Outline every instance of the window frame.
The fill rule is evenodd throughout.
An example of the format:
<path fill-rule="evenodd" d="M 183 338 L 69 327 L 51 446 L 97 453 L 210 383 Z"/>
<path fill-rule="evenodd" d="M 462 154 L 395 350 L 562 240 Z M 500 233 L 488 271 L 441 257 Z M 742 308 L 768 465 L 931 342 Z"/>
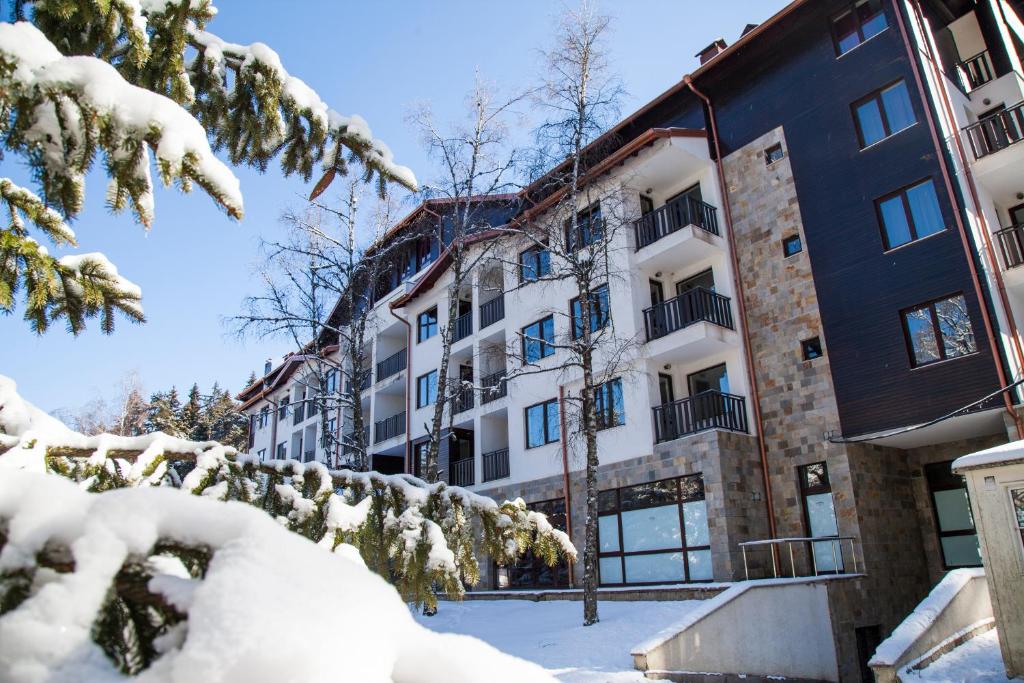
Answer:
<path fill-rule="evenodd" d="M 776 144 L 771 145 L 764 149 L 764 155 L 766 167 L 770 167 L 782 160 L 787 156 L 781 142 L 774 143 Z M 777 151 L 778 154 L 777 158 L 772 158 L 773 153 Z"/>
<path fill-rule="evenodd" d="M 533 245 L 519 253 L 518 266 L 519 280 L 520 284 L 525 284 L 538 281 L 543 277 L 550 273 L 550 251 L 545 247 L 543 248 L 539 245 Z M 534 270 L 535 276 L 531 278 L 526 277 L 525 272 L 527 264 L 523 258 L 532 258 L 534 262 L 532 266 Z M 542 260 L 541 255 L 546 253 L 548 255 L 546 262 L 546 268 L 542 268 Z"/>
<path fill-rule="evenodd" d="M 287 441 L 278 443 L 275 451 L 275 459 L 287 459 Z"/>
<path fill-rule="evenodd" d="M 835 498 L 827 461 L 821 460 L 796 466 L 804 530 L 807 537 L 829 539 L 829 536 L 816 537 L 812 536 L 810 509 L 808 502 L 810 496 L 828 493 L 832 500 L 833 514 L 837 531 L 836 537 L 842 536 L 839 526 L 839 514 L 835 507 Z M 846 574 L 845 560 L 842 556 L 842 547 L 841 541 L 838 545 L 837 567 L 831 570 L 824 570 L 816 566 L 816 571 L 821 574 Z M 821 464 L 823 473 L 823 481 L 813 486 L 808 485 L 804 474 L 808 469 Z M 809 544 L 812 557 L 814 553 L 813 548 L 821 541 Z"/>
<path fill-rule="evenodd" d="M 266 447 L 257 451 L 257 456 L 260 463 L 265 462 L 266 451 Z"/>
<path fill-rule="evenodd" d="M 433 369 L 421 375 L 416 378 L 416 408 L 419 409 L 425 408 L 436 403 L 438 396 L 438 381 L 437 377 L 438 373 L 438 369 Z M 430 400 L 430 377 L 433 376 L 434 380 L 433 400 Z M 423 392 L 424 386 L 420 383 L 425 380 L 426 382 L 425 388 L 427 396 L 423 397 Z M 426 397 L 426 402 L 423 401 Z"/>
<path fill-rule="evenodd" d="M 626 423 L 625 401 L 621 377 L 615 377 L 594 387 L 595 393 L 594 397 L 598 431 L 621 426 Z M 617 386 L 623 409 L 621 415 L 616 415 L 614 407 L 615 403 L 614 396 L 615 387 Z"/>
<path fill-rule="evenodd" d="M 601 551 L 600 534 L 600 524 L 598 528 L 598 559 L 619 559 L 622 581 L 617 583 L 606 582 L 601 579 L 599 570 L 598 582 L 600 586 L 635 586 L 692 583 L 706 583 L 714 581 L 714 575 L 709 579 L 690 579 L 689 552 L 711 551 L 711 533 L 710 516 L 707 509 L 707 495 L 703 472 L 691 474 L 667 478 L 599 491 L 599 501 L 603 499 L 604 505 L 600 502 L 598 517 L 614 516 L 618 539 L 617 550 L 611 551 Z M 676 547 L 648 550 L 626 551 L 621 513 L 665 506 L 673 504 L 677 505 L 679 517 L 680 547 Z M 683 581 L 628 582 L 625 563 L 627 557 L 664 554 L 676 552 L 681 553 L 683 564 Z M 705 501 L 705 515 L 708 521 L 708 545 L 690 546 L 686 544 L 686 523 L 684 503 Z M 650 504 L 632 505 L 624 509 L 622 492 L 646 486 L 653 486 L 672 481 L 675 485 L 674 502 L 657 501 Z M 684 495 L 683 480 L 695 480 L 700 482 L 698 496 Z M 607 506 L 608 500 L 612 500 L 612 506 Z"/>
<path fill-rule="evenodd" d="M 603 237 L 604 231 L 603 220 L 600 201 L 596 201 L 576 213 L 575 231 L 572 230 L 574 221 L 567 218 L 563 223 L 563 234 L 567 251 L 574 252 L 588 247 L 594 244 L 600 237 L 595 238 L 595 234 Z M 580 227 L 585 220 L 586 228 L 585 233 L 589 239 L 585 241 L 581 239 L 584 233 Z M 600 230 L 596 232 L 592 229 L 595 223 L 594 214 L 598 215 L 596 220 Z"/>
<path fill-rule="evenodd" d="M 802 236 L 798 233 L 793 234 L 785 237 L 781 240 L 784 258 L 790 258 L 803 252 Z M 789 245 L 794 242 L 797 244 L 797 249 L 791 253 L 787 253 Z"/>
<path fill-rule="evenodd" d="M 951 467 L 953 460 L 928 463 L 922 466 L 922 471 L 933 517 L 937 550 L 944 570 L 949 570 L 983 566 L 983 562 L 971 565 L 948 565 L 942 541 L 945 537 L 968 536 L 975 536 L 980 543 L 980 533 L 970 505 L 970 496 L 965 477 L 953 474 L 949 468 L 949 477 L 961 479 L 961 485 L 955 485 L 951 479 L 938 480 L 931 477 L 928 470 L 937 471 Z M 963 489 L 968 500 L 968 508 L 973 527 L 969 530 L 963 529 L 946 531 L 942 530 L 935 496 L 936 492 L 949 491 Z"/>
<path fill-rule="evenodd" d="M 824 346 L 821 344 L 820 335 L 816 335 L 800 341 L 803 360 L 806 362 L 816 360 L 825 356 Z M 817 355 L 809 355 L 808 350 L 812 344 L 817 345 Z"/>
<path fill-rule="evenodd" d="M 912 370 L 943 362 L 972 356 L 979 353 L 977 337 L 974 338 L 974 350 L 968 353 L 952 356 L 947 356 L 944 340 L 936 308 L 936 304 L 960 297 L 963 297 L 966 317 L 971 329 L 972 337 L 974 333 L 974 324 L 971 318 L 966 295 L 961 291 L 942 296 L 901 310 L 900 315 L 904 338 Z M 918 363 L 908 320 L 908 314 L 925 308 L 929 308 L 932 330 L 936 340 L 936 348 L 940 356 L 936 359 Z"/>
<path fill-rule="evenodd" d="M 863 33 L 863 24 L 856 10 L 859 5 L 868 3 L 873 0 L 858 0 L 848 4 L 845 9 L 833 14 L 830 18 L 830 30 L 837 59 L 845 55 L 886 31 L 890 28 L 890 23 L 884 2 L 879 2 L 879 13 L 884 16 L 886 24 L 885 28 L 865 40 Z M 852 13 L 856 23 L 858 43 L 845 50 L 841 50 L 837 27 L 837 21 L 848 13 Z"/>
<path fill-rule="evenodd" d="M 864 150 L 887 140 L 895 135 L 912 127 L 919 123 L 910 92 L 905 80 L 901 78 L 881 87 L 851 103 L 850 108 L 858 139 L 860 150 Z M 904 86 L 914 119 L 912 123 L 900 129 L 893 130 L 890 121 L 889 113 L 882 98 L 882 94 L 895 88 L 900 85 Z M 859 114 L 860 107 L 871 101 L 875 102 L 879 113 L 884 133 L 883 137 L 870 143 L 866 141 L 862 124 Z"/>
<path fill-rule="evenodd" d="M 874 204 L 883 244 L 883 252 L 887 252 L 902 248 L 921 240 L 936 236 L 948 231 L 949 227 L 940 201 L 933 176 L 928 176 L 919 180 L 876 198 Z M 919 235 L 917 227 L 913 217 L 907 192 L 927 183 L 931 183 L 935 196 L 937 205 L 944 224 L 942 229 L 923 236 Z M 911 237 L 908 241 L 894 246 L 890 244 L 889 235 L 882 210 L 882 204 L 897 197 L 901 198 L 904 211 Z"/>
<path fill-rule="evenodd" d="M 437 335 L 439 328 L 438 308 L 436 306 L 421 312 L 417 316 L 417 344 L 422 343 Z M 433 312 L 433 323 L 428 322 L 425 326 L 422 318 Z M 423 336 L 424 328 L 428 331 L 427 335 Z M 433 332 L 429 332 L 432 328 Z"/>
<path fill-rule="evenodd" d="M 598 304 L 591 306 L 591 335 L 605 328 L 611 320 L 610 292 L 607 282 L 591 289 L 590 297 Z M 579 295 L 570 300 L 569 305 L 570 337 L 574 340 L 581 339 L 585 335 L 582 329 L 576 330 L 583 327 L 577 323 L 576 307 L 581 302 L 581 296 Z M 601 307 L 602 296 L 605 305 L 603 312 Z M 592 313 L 596 310 L 599 314 L 596 318 Z M 582 315 L 582 306 L 580 306 L 580 315 Z"/>
<path fill-rule="evenodd" d="M 521 328 L 520 332 L 521 350 L 524 363 L 528 364 L 532 364 L 551 356 L 555 354 L 554 343 L 554 319 L 553 315 L 549 315 L 532 322 Z M 540 357 L 535 359 L 529 359 L 527 351 L 528 337 L 531 339 L 539 339 Z M 551 339 L 549 341 L 543 337 L 543 325 L 546 321 L 550 321 L 551 333 Z M 535 325 L 540 325 L 539 334 L 535 336 L 527 334 L 527 329 Z"/>
<path fill-rule="evenodd" d="M 527 406 L 523 409 L 524 413 L 524 441 L 526 450 L 543 447 L 561 441 L 561 424 L 560 426 L 561 409 L 558 405 L 558 398 L 553 398 Z M 541 407 L 542 424 L 544 439 L 542 443 L 530 445 L 530 409 Z M 558 438 L 551 439 L 551 428 L 553 426 L 549 424 L 549 411 L 548 406 L 554 404 L 558 418 L 555 422 L 555 426 L 558 430 Z"/>

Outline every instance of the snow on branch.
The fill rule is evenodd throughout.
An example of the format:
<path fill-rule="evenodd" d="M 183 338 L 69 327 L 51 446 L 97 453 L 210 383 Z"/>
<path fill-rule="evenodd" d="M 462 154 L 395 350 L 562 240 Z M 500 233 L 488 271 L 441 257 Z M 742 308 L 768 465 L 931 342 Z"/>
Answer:
<path fill-rule="evenodd" d="M 505 683 L 553 683 L 553 678 L 537 666 L 502 653 L 474 638 L 436 633 L 418 625 L 396 591 L 364 565 L 355 552 L 328 553 L 285 529 L 251 506 L 229 505 L 172 491 L 147 488 L 94 494 L 56 476 L 6 470 L 0 480 L 0 679 L 14 683 L 44 680 L 114 683 L 130 676 L 149 683 L 276 683 L 281 680 L 475 683 L 485 671 L 487 680 Z"/>
<path fill-rule="evenodd" d="M 576 550 L 565 533 L 553 528 L 543 515 L 527 510 L 522 499 L 500 503 L 462 488 L 426 482 L 409 475 L 385 475 L 374 472 L 330 471 L 322 464 L 283 460 L 261 461 L 215 442 L 192 442 L 157 433 L 136 437 L 108 435 L 86 436 L 76 433 L 20 397 L 13 381 L 0 375 L 0 467 L 58 473 L 78 482 L 83 490 L 100 491 L 117 488 L 176 485 L 196 495 L 223 500 L 237 500 L 262 508 L 286 527 L 333 551 L 349 552 L 344 546 L 355 546 L 370 569 L 390 580 L 407 601 L 436 606 L 435 585 L 454 598 L 463 595 L 463 585 L 479 581 L 478 552 L 504 565 L 530 550 L 553 566 L 561 558 L 576 559 Z M 195 467 L 180 481 L 167 464 L 177 460 L 194 461 Z"/>

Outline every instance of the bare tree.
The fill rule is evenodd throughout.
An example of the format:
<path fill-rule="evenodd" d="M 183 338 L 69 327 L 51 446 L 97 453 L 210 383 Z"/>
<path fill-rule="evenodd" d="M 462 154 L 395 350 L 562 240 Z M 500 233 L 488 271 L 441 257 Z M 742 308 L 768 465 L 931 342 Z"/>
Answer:
<path fill-rule="evenodd" d="M 370 468 L 362 395 L 370 379 L 371 370 L 366 343 L 372 332 L 374 303 L 389 286 L 381 281 L 393 279 L 401 268 L 407 245 L 416 236 L 408 233 L 386 241 L 380 239 L 393 218 L 394 203 L 389 196 L 378 202 L 365 221 L 358 210 L 366 185 L 353 179 L 336 207 L 310 201 L 301 211 L 287 210 L 282 219 L 289 229 L 286 239 L 264 241 L 265 259 L 259 270 L 264 292 L 245 298 L 243 313 L 231 319 L 238 334 L 262 337 L 283 337 L 294 345 L 296 357 L 303 363 L 299 377 L 305 397 L 291 404 L 293 409 L 317 411 L 320 415 L 320 441 L 335 466 L 342 457 L 348 466 L 361 472 Z M 352 429 L 340 434 L 346 422 Z M 336 348 L 338 360 L 331 358 Z"/>
<path fill-rule="evenodd" d="M 516 106 L 526 98 L 525 92 L 502 98 L 478 74 L 473 88 L 466 98 L 465 121 L 442 127 L 437 124 L 429 106 L 420 106 L 409 117 L 420 130 L 425 147 L 440 168 L 437 178 L 424 192 L 433 198 L 442 200 L 445 206 L 440 215 L 440 236 L 444 249 L 443 258 L 448 259 L 447 286 L 447 321 L 439 330 L 441 353 L 438 371 L 438 391 L 430 423 L 426 425 L 429 437 L 423 475 L 428 482 L 437 481 L 440 446 L 446 414 L 450 433 L 454 414 L 452 402 L 465 392 L 475 391 L 474 385 L 459 378 L 448 380 L 452 344 L 456 341 L 460 321 L 459 309 L 461 297 L 471 285 L 473 273 L 488 260 L 493 243 L 488 229 L 493 221 L 488 211 L 497 203 L 514 201 L 513 197 L 501 195 L 519 187 L 515 183 L 520 157 L 518 150 L 508 141 L 509 127 L 516 114 Z"/>
<path fill-rule="evenodd" d="M 145 422 L 149 405 L 143 395 L 140 377 L 136 370 L 125 373 L 118 385 L 116 394 L 111 400 L 100 394 L 77 409 L 62 408 L 52 411 L 53 415 L 83 434 L 92 435 L 107 433 L 123 436 L 136 436 L 145 432 Z"/>
<path fill-rule="evenodd" d="M 570 310 L 552 309 L 552 317 L 566 319 L 565 335 L 556 334 L 554 325 L 528 328 L 509 344 L 508 355 L 519 362 L 509 376 L 559 372 L 572 387 L 563 400 L 562 417 L 567 433 L 559 435 L 585 459 L 586 512 L 584 562 L 584 625 L 597 623 L 598 543 L 598 432 L 621 419 L 622 374 L 629 372 L 631 356 L 636 344 L 635 335 L 619 332 L 610 314 L 610 295 L 628 276 L 626 229 L 633 209 L 623 193 L 621 177 L 614 181 L 597 173 L 597 165 L 617 142 L 608 135 L 599 137 L 617 118 L 622 89 L 609 67 L 605 42 L 610 20 L 585 3 L 579 9 L 567 12 L 560 20 L 553 48 L 544 55 L 548 76 L 539 92 L 538 103 L 546 118 L 538 130 L 538 168 L 551 168 L 531 184 L 526 198 L 529 203 L 520 220 L 506 230 L 516 238 L 506 241 L 510 250 L 507 260 L 518 268 L 521 285 L 567 288 L 573 297 Z"/>

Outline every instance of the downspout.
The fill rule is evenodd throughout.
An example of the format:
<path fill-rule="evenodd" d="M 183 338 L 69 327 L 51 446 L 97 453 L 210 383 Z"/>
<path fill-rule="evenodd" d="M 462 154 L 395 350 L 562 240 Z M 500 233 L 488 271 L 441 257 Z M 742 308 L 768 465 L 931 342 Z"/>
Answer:
<path fill-rule="evenodd" d="M 687 74 L 684 78 L 685 85 L 707 105 L 716 159 L 716 167 L 723 198 L 726 235 L 729 246 L 733 282 L 737 295 L 738 316 L 741 322 L 741 331 L 745 353 L 748 381 L 751 387 L 752 403 L 757 431 L 757 438 L 763 477 L 769 534 L 772 539 L 777 538 L 777 533 L 772 492 L 760 402 L 760 397 L 749 336 L 743 284 L 741 279 L 734 234 L 728 187 L 725 178 L 714 110 L 709 98 L 699 91 L 693 83 L 691 76 Z M 773 544 L 772 550 L 777 562 L 778 550 L 777 545 Z"/>
<path fill-rule="evenodd" d="M 905 19 L 900 9 L 898 0 L 892 0 L 892 4 L 923 107 L 948 196 L 954 209 L 953 213 L 969 268 L 975 295 L 978 301 L 988 338 L 991 353 L 1001 387 L 1005 387 L 1009 384 L 1005 374 L 996 340 L 996 333 L 986 305 L 980 278 L 974 260 L 974 253 L 958 208 L 959 204 L 957 200 L 931 108 L 927 104 L 929 99 L 926 92 L 919 66 L 907 31 Z M 1024 439 L 1024 425 L 1014 409 L 1013 404 L 1008 392 L 1002 392 L 1004 402 L 1007 412 L 1015 424 L 1019 439 Z M 988 238 L 987 225 L 983 231 L 987 247 L 992 248 Z M 954 133 L 958 150 L 963 155 L 958 133 Z M 972 189 L 972 198 L 977 202 L 972 182 L 968 182 Z M 1012 319 L 1010 309 L 1006 307 L 1008 321 Z M 1015 326 L 1010 322 L 1012 334 L 1016 337 Z M 998 279 L 998 263 L 995 275 Z M 964 163 L 965 168 L 969 168 L 969 164 Z M 985 225 L 983 215 L 981 224 Z M 941 87 L 945 87 L 940 78 Z"/>
<path fill-rule="evenodd" d="M 388 309 L 389 313 L 407 327 L 407 355 L 405 403 L 405 434 L 406 438 L 405 471 L 412 474 L 413 470 L 411 459 L 411 436 L 410 432 L 411 418 L 410 404 L 411 394 L 412 348 L 412 327 L 410 322 L 406 319 L 398 315 L 389 304 Z"/>
<path fill-rule="evenodd" d="M 565 392 L 564 385 L 559 385 L 559 404 L 561 447 L 563 474 L 563 497 L 566 510 L 566 533 L 572 541 L 572 524 L 571 517 L 572 511 L 568 461 L 565 400 Z M 570 587 L 574 586 L 574 564 L 568 562 L 568 567 Z"/>
<path fill-rule="evenodd" d="M 271 427 L 271 451 L 268 459 L 276 459 L 277 447 L 277 428 L 279 419 L 278 406 L 278 402 L 268 398 L 268 402 L 273 406 L 273 410 L 274 418 Z"/>
<path fill-rule="evenodd" d="M 952 136 L 964 171 L 972 201 L 978 218 L 988 261 L 997 285 L 997 291 L 1006 315 L 1014 350 L 1019 367 L 1024 369 L 1024 349 L 1021 344 L 1019 330 L 1008 299 L 1002 274 L 992 241 L 988 223 L 983 212 L 971 166 L 962 141 L 956 127 L 956 121 L 952 108 L 952 101 L 932 47 L 931 41 L 927 39 L 919 3 L 913 0 L 913 8 L 918 29 L 925 40 L 925 46 L 935 79 L 938 84 L 946 115 L 954 131 Z M 1003 7 L 999 4 L 1000 13 Z"/>

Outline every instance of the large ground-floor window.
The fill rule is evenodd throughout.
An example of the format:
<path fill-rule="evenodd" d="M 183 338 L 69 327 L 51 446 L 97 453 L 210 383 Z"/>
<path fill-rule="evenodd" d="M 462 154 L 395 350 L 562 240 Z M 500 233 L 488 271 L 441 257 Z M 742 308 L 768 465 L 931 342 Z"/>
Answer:
<path fill-rule="evenodd" d="M 952 472 L 950 461 L 926 465 L 924 469 L 932 502 L 944 567 L 948 569 L 960 567 L 976 567 L 982 565 L 979 543 L 964 479 Z"/>
<path fill-rule="evenodd" d="M 564 588 L 569 586 L 568 565 L 563 559 L 551 568 L 541 559 L 528 550 L 517 562 L 507 567 L 496 567 L 496 589 L 541 589 Z M 560 498 L 527 504 L 530 510 L 544 513 L 554 528 L 562 531 L 566 531 L 565 499 Z"/>
<path fill-rule="evenodd" d="M 697 581 L 709 581 L 713 578 L 706 502 L 702 474 L 603 491 L 599 495 L 599 572 L 601 585 L 652 584 Z"/>

